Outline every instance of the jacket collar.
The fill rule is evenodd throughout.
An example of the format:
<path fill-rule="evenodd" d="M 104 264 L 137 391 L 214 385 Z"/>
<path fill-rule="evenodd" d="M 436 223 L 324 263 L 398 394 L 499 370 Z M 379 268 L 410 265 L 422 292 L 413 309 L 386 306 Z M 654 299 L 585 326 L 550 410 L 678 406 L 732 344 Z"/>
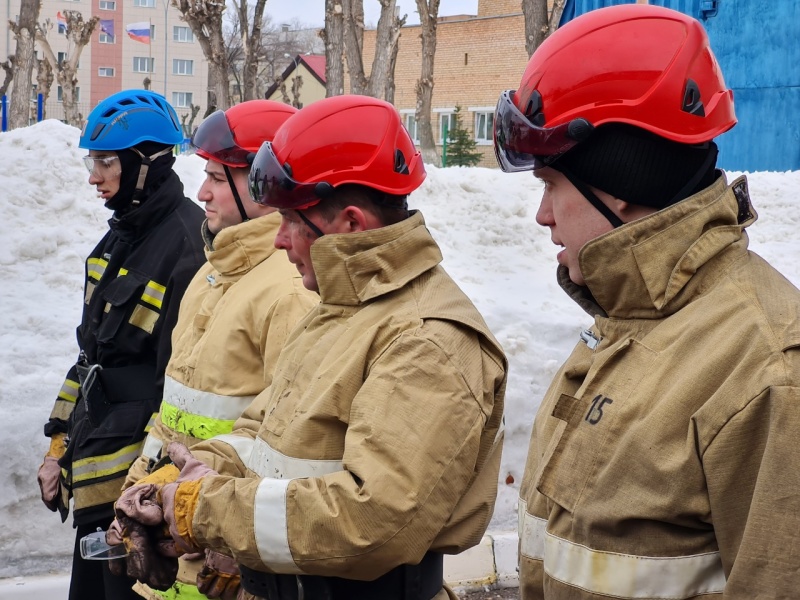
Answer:
<path fill-rule="evenodd" d="M 175 171 L 170 171 L 164 179 L 156 186 L 148 190 L 148 195 L 142 202 L 140 206 L 119 214 L 116 212 L 108 221 L 109 227 L 113 230 L 126 242 L 135 243 L 146 236 L 184 201 L 188 201 L 185 197 L 183 185 Z"/>
<path fill-rule="evenodd" d="M 578 286 L 571 282 L 563 268 L 559 268 L 559 283 L 576 302 L 589 313 L 618 318 L 658 318 L 672 314 L 687 304 L 702 288 L 719 277 L 729 263 L 740 254 L 733 249 L 747 250 L 748 241 L 743 229 L 756 221 L 757 215 L 750 202 L 745 177 L 740 177 L 729 186 L 723 174 L 715 182 L 704 190 L 668 208 L 622 226 L 587 243 L 578 255 L 586 286 Z M 711 261 L 714 269 L 703 269 Z"/>
<path fill-rule="evenodd" d="M 426 227 L 422 214 L 416 210 L 410 217 L 391 226 L 356 233 L 324 235 L 311 246 L 311 256 L 319 287 L 320 298 L 324 303 L 354 306 L 402 288 L 410 281 L 439 264 L 442 259 L 441 252 Z"/>
<path fill-rule="evenodd" d="M 271 256 L 276 250 L 274 242 L 280 224 L 281 218 L 279 213 L 275 212 L 242 223 L 224 228 L 214 236 L 208 229 L 207 220 L 203 222 L 202 231 L 203 238 L 206 245 L 206 258 L 219 273 L 225 275 L 242 275 Z"/>

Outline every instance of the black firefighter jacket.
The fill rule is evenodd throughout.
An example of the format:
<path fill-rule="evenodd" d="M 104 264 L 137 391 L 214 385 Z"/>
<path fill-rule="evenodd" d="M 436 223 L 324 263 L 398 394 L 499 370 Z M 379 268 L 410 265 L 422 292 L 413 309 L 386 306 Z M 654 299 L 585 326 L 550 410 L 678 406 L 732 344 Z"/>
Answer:
<path fill-rule="evenodd" d="M 173 171 L 149 194 L 139 207 L 109 221 L 110 229 L 87 259 L 82 320 L 76 331 L 80 354 L 78 362 L 69 370 L 45 429 L 45 436 L 66 432 L 68 439 L 67 452 L 59 462 L 62 468 L 60 509 L 63 521 L 67 517 L 69 498 L 73 496 L 75 525 L 89 523 L 113 516 L 113 506 L 130 465 L 139 455 L 144 438 L 161 401 L 165 368 L 171 354 L 171 332 L 176 322 L 181 298 L 192 277 L 205 260 L 200 230 L 204 217 L 203 211 L 184 196 L 182 183 Z"/>

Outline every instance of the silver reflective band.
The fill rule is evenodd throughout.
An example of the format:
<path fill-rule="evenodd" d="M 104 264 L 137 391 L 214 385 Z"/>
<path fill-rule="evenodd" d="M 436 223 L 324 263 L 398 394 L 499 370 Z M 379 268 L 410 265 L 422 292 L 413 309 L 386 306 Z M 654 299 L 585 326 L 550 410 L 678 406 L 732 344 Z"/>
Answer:
<path fill-rule="evenodd" d="M 296 458 L 285 455 L 274 449 L 262 439 L 256 438 L 247 466 L 259 476 L 282 480 L 300 478 L 317 477 L 344 470 L 342 462 L 338 460 L 320 460 Z"/>
<path fill-rule="evenodd" d="M 177 381 L 167 375 L 164 382 L 163 403 L 168 405 L 181 412 L 217 420 L 234 420 L 238 418 L 254 399 L 256 395 L 238 396 L 228 396 L 191 388 Z"/>
<path fill-rule="evenodd" d="M 546 521 L 528 514 L 524 506 L 524 502 L 520 502 L 520 555 L 539 560 L 543 554 L 544 570 L 548 576 L 565 584 L 597 594 L 633 600 L 667 599 L 678 600 L 688 599 L 701 594 L 723 593 L 726 581 L 719 552 L 673 557 L 640 556 L 600 551 L 554 536 L 546 531 Z"/>

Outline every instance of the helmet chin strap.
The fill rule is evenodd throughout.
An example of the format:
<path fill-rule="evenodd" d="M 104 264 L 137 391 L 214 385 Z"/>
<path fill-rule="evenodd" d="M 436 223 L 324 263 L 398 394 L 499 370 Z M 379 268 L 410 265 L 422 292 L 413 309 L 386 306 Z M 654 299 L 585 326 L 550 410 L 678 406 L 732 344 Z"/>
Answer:
<path fill-rule="evenodd" d="M 308 227 L 316 234 L 317 238 L 323 237 L 324 234 L 319 227 L 318 227 L 305 216 L 303 210 L 295 210 L 299 216 Z"/>
<path fill-rule="evenodd" d="M 132 206 L 138 206 L 140 202 L 139 198 L 143 189 L 147 174 L 150 166 L 154 160 L 161 156 L 168 154 L 172 152 L 172 147 L 168 147 L 150 156 L 146 156 L 135 147 L 129 148 L 141 158 L 141 164 L 135 190 L 133 195 Z"/>
<path fill-rule="evenodd" d="M 223 168 L 228 182 L 241 217 L 243 223 L 249 221 L 250 219 L 245 210 L 236 186 L 233 180 L 232 175 L 228 166 L 223 164 Z"/>
<path fill-rule="evenodd" d="M 622 220 L 604 203 L 596 195 L 588 186 L 569 169 L 561 165 L 557 165 L 557 170 L 561 171 L 573 185 L 593 206 L 597 210 L 609 221 L 614 228 L 619 227 L 624 224 Z"/>

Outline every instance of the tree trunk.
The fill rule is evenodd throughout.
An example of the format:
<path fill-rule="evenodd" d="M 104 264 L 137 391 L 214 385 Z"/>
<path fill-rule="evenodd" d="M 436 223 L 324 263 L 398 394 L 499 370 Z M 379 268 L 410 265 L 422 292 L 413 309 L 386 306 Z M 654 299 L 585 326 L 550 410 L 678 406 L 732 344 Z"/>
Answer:
<path fill-rule="evenodd" d="M 437 40 L 437 29 L 439 0 L 416 0 L 417 7 L 420 18 L 422 45 L 422 60 L 420 77 L 416 85 L 416 114 L 417 132 L 422 152 L 423 162 L 441 166 L 441 160 L 436 148 L 431 121 L 432 96 L 434 84 L 434 63 Z"/>
<path fill-rule="evenodd" d="M 549 22 L 548 15 L 547 0 L 522 0 L 522 7 L 524 16 L 525 28 L 525 42 L 529 58 L 546 37 L 548 32 L 548 26 Z"/>
<path fill-rule="evenodd" d="M 55 77 L 52 67 L 47 59 L 36 60 L 37 66 L 37 90 L 42 96 L 42 117 L 43 119 L 47 118 L 47 102 Z"/>
<path fill-rule="evenodd" d="M 181 12 L 183 21 L 189 25 L 200 45 L 208 64 L 209 72 L 210 92 L 218 110 L 227 110 L 231 105 L 231 99 L 228 78 L 229 64 L 223 32 L 222 16 L 225 9 L 225 3 L 212 0 L 172 0 L 172 5 Z"/>
<path fill-rule="evenodd" d="M 344 12 L 344 47 L 350 81 L 350 93 L 363 95 L 367 93 L 368 82 L 364 74 L 363 61 L 363 31 L 364 25 L 363 18 L 363 0 L 343 0 Z M 376 39 L 376 49 L 378 43 Z"/>
<path fill-rule="evenodd" d="M 242 81 L 240 85 L 242 101 L 251 100 L 257 98 L 257 80 L 259 68 L 259 56 L 261 48 L 262 28 L 266 0 L 257 0 L 254 7 L 252 28 L 249 24 L 248 9 L 248 3 L 244 0 L 236 4 L 239 17 L 239 24 L 241 39 L 241 46 L 243 54 Z"/>
<path fill-rule="evenodd" d="M 344 70 L 343 59 L 344 37 L 344 8 L 341 0 L 325 0 L 325 28 L 320 34 L 324 41 L 326 54 L 326 97 L 336 96 L 344 94 Z"/>
<path fill-rule="evenodd" d="M 31 81 L 35 59 L 35 53 L 34 49 L 36 28 L 40 7 L 40 0 L 22 0 L 20 10 L 18 24 L 9 23 L 16 37 L 16 47 L 14 65 L 14 73 L 8 123 L 10 129 L 28 126 L 30 118 L 30 101 L 32 90 Z"/>
<path fill-rule="evenodd" d="M 7 60 L 1 63 L 0 64 L 4 72 L 4 80 L 0 88 L 0 97 L 5 95 L 12 80 L 14 75 L 14 56 L 10 55 Z"/>

